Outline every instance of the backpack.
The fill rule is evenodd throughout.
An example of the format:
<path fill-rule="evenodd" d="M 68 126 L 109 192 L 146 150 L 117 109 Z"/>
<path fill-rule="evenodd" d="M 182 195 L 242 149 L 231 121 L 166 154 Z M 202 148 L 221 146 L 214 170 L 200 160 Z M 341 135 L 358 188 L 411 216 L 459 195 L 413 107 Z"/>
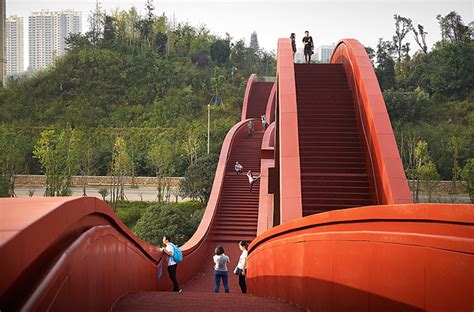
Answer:
<path fill-rule="evenodd" d="M 173 257 L 172 255 L 173 260 L 177 263 L 179 263 L 183 261 L 183 257 L 182 253 L 178 247 L 179 246 L 175 246 L 177 245 L 172 244 L 173 248 Z"/>

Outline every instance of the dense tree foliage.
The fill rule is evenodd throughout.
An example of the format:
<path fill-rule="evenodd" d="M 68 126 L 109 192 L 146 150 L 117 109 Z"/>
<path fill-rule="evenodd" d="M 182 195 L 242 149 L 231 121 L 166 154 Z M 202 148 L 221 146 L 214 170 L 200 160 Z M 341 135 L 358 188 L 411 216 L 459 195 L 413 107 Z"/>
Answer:
<path fill-rule="evenodd" d="M 420 170 L 414 162 L 414 153 L 417 142 L 424 140 L 429 145 L 430 163 L 425 164 L 421 171 L 424 177 L 437 177 L 437 171 L 443 179 L 457 180 L 467 159 L 474 156 L 474 120 L 473 116 L 474 106 L 474 34 L 471 28 L 465 25 L 459 15 L 454 11 L 447 15 L 437 17 L 443 39 L 435 44 L 430 51 L 426 44 L 426 33 L 423 26 L 419 24 L 415 27 L 413 21 L 409 18 L 395 15 L 395 34 L 392 41 L 385 41 L 381 38 L 375 50 L 369 47 L 365 48 L 372 56 L 375 69 L 385 99 L 408 178 L 420 179 Z M 420 50 L 410 53 L 410 47 L 406 40 L 411 31 Z"/>
<path fill-rule="evenodd" d="M 246 81 L 250 74 L 275 75 L 275 58 L 273 54 L 246 46 L 243 40 L 233 40 L 228 34 L 224 39 L 213 35 L 207 28 L 172 22 L 164 15 L 156 16 L 151 1 L 147 1 L 144 15 L 140 16 L 135 9 L 107 14 L 98 6 L 90 19 L 91 31 L 82 35 L 73 35 L 68 38 L 68 52 L 47 69 L 34 73 L 32 77 L 9 81 L 8 88 L 0 88 L 0 124 L 3 124 L 1 139 L 6 151 L 11 149 L 10 158 L 0 160 L 1 171 L 0 184 L 4 186 L 4 195 L 11 195 L 10 186 L 11 176 L 20 173 L 47 173 L 46 149 L 64 131 L 75 132 L 82 154 L 74 160 L 78 163 L 68 167 L 68 174 L 120 175 L 125 174 L 163 177 L 167 175 L 184 176 L 186 169 L 206 154 L 207 124 L 207 105 L 213 96 L 218 95 L 222 102 L 211 107 L 211 154 L 218 154 L 225 134 L 239 119 Z M 127 153 L 127 166 L 118 170 L 114 163 L 114 145 L 119 137 Z M 64 193 L 55 186 L 50 195 Z M 12 164 L 11 157 L 24 162 L 19 164 Z M 36 145 L 37 157 L 31 158 Z M 18 146 L 12 145 L 12 141 L 21 142 Z M 8 133 L 19 136 L 13 139 Z M 19 152 L 23 157 L 14 157 Z M 123 193 L 119 190 L 118 200 Z M 28 140 L 20 140 L 21 135 Z"/>
<path fill-rule="evenodd" d="M 162 239 L 164 235 L 170 235 L 173 243 L 180 245 L 184 244 L 194 233 L 200 222 L 204 211 L 202 202 L 191 202 L 168 204 L 160 204 L 154 205 L 148 208 L 138 221 L 133 229 L 136 235 L 148 243 L 156 245 L 162 245 Z"/>

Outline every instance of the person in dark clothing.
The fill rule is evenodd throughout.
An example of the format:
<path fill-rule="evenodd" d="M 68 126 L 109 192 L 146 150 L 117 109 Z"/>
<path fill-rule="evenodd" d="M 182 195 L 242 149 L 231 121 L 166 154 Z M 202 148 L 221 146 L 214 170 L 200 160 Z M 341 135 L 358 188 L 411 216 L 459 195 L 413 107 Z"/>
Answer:
<path fill-rule="evenodd" d="M 182 292 L 182 290 L 179 286 L 177 281 L 176 274 L 178 264 L 174 261 L 173 256 L 174 249 L 170 237 L 166 235 L 166 236 L 163 237 L 163 244 L 167 245 L 166 246 L 166 247 L 160 249 L 161 252 L 166 254 L 168 259 L 167 260 L 168 272 L 170 280 L 173 282 L 173 292 Z"/>
<path fill-rule="evenodd" d="M 297 50 L 296 46 L 295 37 L 295 33 L 291 33 L 290 37 L 292 46 L 293 55 L 295 54 Z"/>
<path fill-rule="evenodd" d="M 239 243 L 239 247 L 242 252 L 241 257 L 240 255 L 239 261 L 235 270 L 234 273 L 238 275 L 239 277 L 239 285 L 243 294 L 246 294 L 247 290 L 246 283 L 247 259 L 248 255 L 248 244 L 244 241 L 240 241 Z"/>
<path fill-rule="evenodd" d="M 304 44 L 304 48 L 305 62 L 306 64 L 310 64 L 311 62 L 311 57 L 313 53 L 314 45 L 313 40 L 311 36 L 309 36 L 309 31 L 305 31 L 305 36 L 302 41 Z"/>

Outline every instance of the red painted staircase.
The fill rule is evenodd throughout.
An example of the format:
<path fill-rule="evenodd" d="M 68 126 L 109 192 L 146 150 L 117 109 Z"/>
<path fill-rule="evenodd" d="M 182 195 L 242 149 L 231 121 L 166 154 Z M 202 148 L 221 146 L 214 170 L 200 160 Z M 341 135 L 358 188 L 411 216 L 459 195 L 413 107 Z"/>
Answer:
<path fill-rule="evenodd" d="M 249 184 L 246 174 L 248 170 L 252 170 L 254 175 L 258 175 L 260 171 L 260 152 L 263 135 L 263 131 L 255 131 L 251 137 L 246 136 L 238 143 L 235 150 L 230 156 L 228 161 L 220 205 L 213 228 L 214 230 L 214 241 L 221 242 L 236 242 L 243 240 L 250 242 L 256 237 L 258 212 L 259 180 L 254 184 L 252 193 L 249 192 Z M 243 167 L 243 171 L 241 175 L 237 175 L 234 170 L 234 165 L 237 160 Z"/>
<path fill-rule="evenodd" d="M 364 206 L 373 204 L 362 143 L 357 123 L 355 108 L 342 64 L 295 64 L 295 75 L 297 99 L 302 193 L 303 216 L 337 209 Z"/>

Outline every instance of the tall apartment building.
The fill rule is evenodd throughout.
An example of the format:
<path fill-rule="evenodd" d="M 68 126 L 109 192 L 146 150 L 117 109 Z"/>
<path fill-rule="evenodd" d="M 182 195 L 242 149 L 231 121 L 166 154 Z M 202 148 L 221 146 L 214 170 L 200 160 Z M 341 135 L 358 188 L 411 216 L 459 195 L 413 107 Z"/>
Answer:
<path fill-rule="evenodd" d="M 17 75 L 24 71 L 24 26 L 23 28 L 24 21 L 23 17 L 11 16 L 6 19 L 6 58 L 7 62 L 6 67 L 6 72 L 7 76 Z"/>
<path fill-rule="evenodd" d="M 316 48 L 315 50 L 315 54 L 317 54 L 318 58 L 316 59 L 322 63 L 329 63 L 330 60 L 335 47 L 334 43 L 333 45 L 322 45 Z"/>
<path fill-rule="evenodd" d="M 41 68 L 46 67 L 52 63 L 54 59 L 64 53 L 67 47 L 65 39 L 71 34 L 76 34 L 82 32 L 82 13 L 77 11 L 69 10 L 64 11 L 54 12 L 47 11 L 33 12 L 29 19 L 29 60 L 30 68 L 34 70 Z"/>
<path fill-rule="evenodd" d="M 0 0 L 0 84 L 5 84 L 6 80 L 6 59 L 5 32 L 6 10 L 6 0 Z"/>

